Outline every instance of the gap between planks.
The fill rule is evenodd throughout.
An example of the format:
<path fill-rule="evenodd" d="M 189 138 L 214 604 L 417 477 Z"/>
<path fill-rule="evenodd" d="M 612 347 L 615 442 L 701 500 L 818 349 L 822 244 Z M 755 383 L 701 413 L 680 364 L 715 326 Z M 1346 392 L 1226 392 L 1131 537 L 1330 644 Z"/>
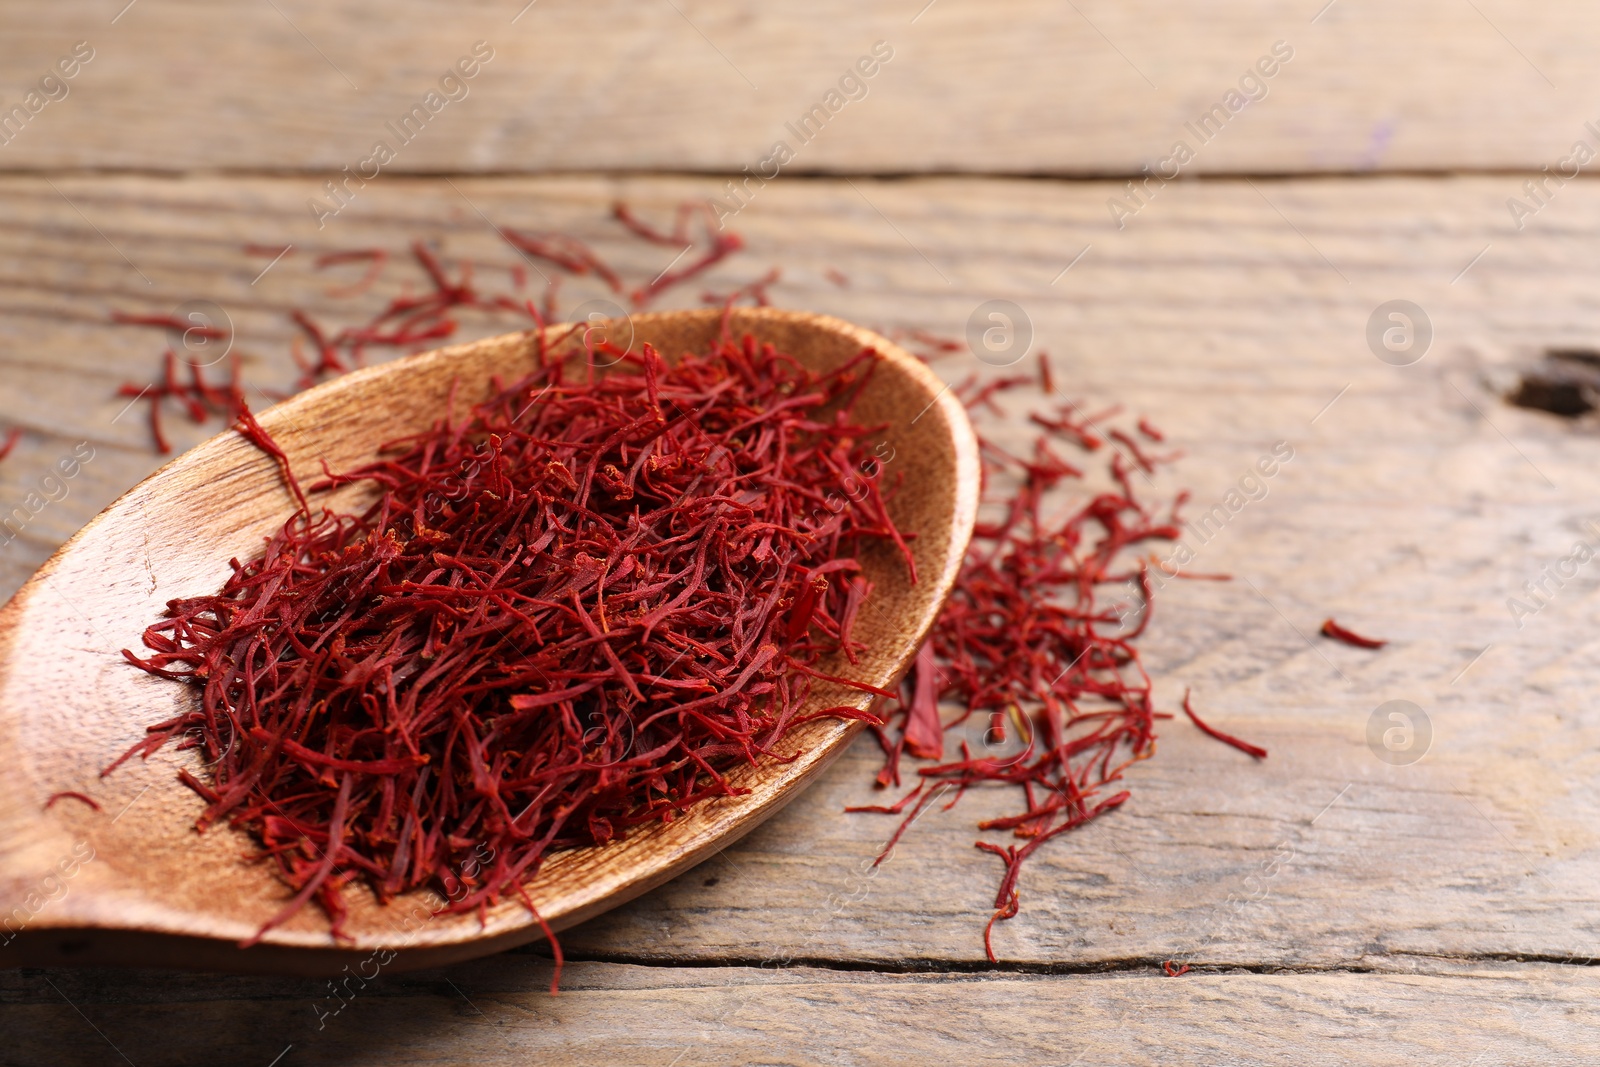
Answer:
<path fill-rule="evenodd" d="M 953 180 L 1034 182 L 1080 184 L 1148 178 L 1144 172 L 1124 169 L 1016 172 L 938 168 L 922 170 L 826 169 L 785 169 L 780 179 L 786 182 L 822 182 L 854 179 L 878 181 Z M 1440 167 L 1436 168 L 1309 170 L 1231 170 L 1182 175 L 1164 184 L 1214 184 L 1249 181 L 1286 182 L 1422 179 L 1450 180 L 1459 178 L 1518 177 L 1542 173 L 1537 167 Z M 340 172 L 326 167 L 238 167 L 175 169 L 141 167 L 37 167 L 0 165 L 0 178 L 142 178 L 169 181 L 326 178 Z M 735 179 L 749 176 L 743 171 L 720 168 L 630 168 L 552 167 L 536 169 L 434 170 L 384 169 L 383 175 L 404 180 L 489 180 L 561 178 L 622 179 Z M 1597 180 L 1594 175 L 1582 174 L 1568 182 Z"/>

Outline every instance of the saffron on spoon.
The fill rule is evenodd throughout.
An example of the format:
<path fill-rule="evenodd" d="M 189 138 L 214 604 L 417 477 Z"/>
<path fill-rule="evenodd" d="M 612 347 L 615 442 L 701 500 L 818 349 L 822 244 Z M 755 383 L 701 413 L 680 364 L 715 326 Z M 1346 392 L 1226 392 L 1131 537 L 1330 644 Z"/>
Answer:
<path fill-rule="evenodd" d="M 179 599 L 143 636 L 149 654 L 124 653 L 133 666 L 196 689 L 196 706 L 157 724 L 103 773 L 168 746 L 198 750 L 208 771 L 179 777 L 206 802 L 197 829 L 223 822 L 247 831 L 293 895 L 250 941 L 316 902 L 343 938 L 347 895 L 359 886 L 382 902 L 419 887 L 466 883 L 445 910 L 486 915 L 503 898 L 530 902 L 522 888 L 554 850 L 607 843 L 646 823 L 669 822 L 705 798 L 738 794 L 725 772 L 764 759 L 793 760 L 781 742 L 791 726 L 815 716 L 882 721 L 848 704 L 800 714 L 819 681 L 886 693 L 835 673 L 865 647 L 853 634 L 855 609 L 873 593 L 856 558 L 867 544 L 890 545 L 915 581 L 910 553 L 886 506 L 892 489 L 867 445 L 884 427 L 860 424 L 851 413 L 879 358 L 868 348 L 829 373 L 815 373 L 772 345 L 725 335 L 709 350 L 666 362 L 647 344 L 600 376 L 584 360 L 551 362 L 458 417 L 387 447 L 372 464 L 301 486 L 284 451 L 245 409 L 236 428 L 276 462 L 299 506 L 254 561 L 235 562 L 217 594 Z M 361 512 L 339 513 L 313 503 L 321 493 L 360 483 L 377 495 Z M 473 868 L 481 848 L 494 859 Z"/>

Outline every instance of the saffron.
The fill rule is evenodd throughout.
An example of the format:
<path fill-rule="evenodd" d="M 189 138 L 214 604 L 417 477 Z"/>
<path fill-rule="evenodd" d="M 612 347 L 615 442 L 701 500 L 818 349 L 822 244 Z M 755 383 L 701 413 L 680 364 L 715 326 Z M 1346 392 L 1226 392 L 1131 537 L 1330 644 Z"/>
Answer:
<path fill-rule="evenodd" d="M 773 346 L 724 334 L 711 351 L 666 364 L 648 344 L 601 376 L 556 360 L 476 406 L 467 421 L 442 419 L 429 431 L 393 444 L 379 462 L 302 487 L 282 450 L 246 408 L 236 430 L 275 461 L 299 506 L 255 561 L 237 564 L 217 594 L 176 600 L 143 637 L 150 654 L 123 653 L 140 670 L 196 688 L 199 706 L 157 724 L 103 773 L 169 745 L 201 752 L 209 779 L 179 775 L 205 802 L 196 829 L 225 821 L 250 833 L 292 894 L 247 944 L 315 902 L 342 938 L 347 887 L 361 881 L 383 901 L 421 886 L 467 885 L 444 910 L 484 915 L 501 898 L 515 899 L 551 851 L 610 842 L 643 823 L 666 822 L 707 797 L 737 795 L 725 771 L 761 759 L 792 760 L 781 744 L 818 679 L 888 695 L 822 669 L 836 656 L 848 661 L 865 647 L 852 633 L 854 611 L 871 592 L 856 557 L 868 544 L 888 544 L 915 578 L 909 551 L 889 515 L 883 470 L 866 445 L 884 428 L 857 423 L 851 412 L 878 359 L 869 348 L 827 374 L 813 373 Z M 339 514 L 313 504 L 318 494 L 358 483 L 374 487 L 378 498 L 361 513 Z M 849 705 L 816 714 L 882 722 Z"/>
<path fill-rule="evenodd" d="M 885 727 L 873 727 L 885 756 L 877 785 L 900 786 L 902 755 L 934 762 L 916 769 L 916 785 L 896 803 L 851 809 L 899 814 L 902 820 L 877 862 L 883 860 L 935 795 L 932 785 L 955 790 L 950 808 L 973 786 L 1015 786 L 1022 802 L 1016 814 L 979 822 L 979 830 L 1008 832 L 1023 843 L 1002 845 L 979 839 L 974 845 L 1004 865 L 984 939 L 987 957 L 995 962 L 994 925 L 1019 914 L 1021 865 L 1045 842 L 1114 810 L 1130 799 L 1127 790 L 1110 791 L 1130 765 L 1154 755 L 1156 711 L 1151 683 L 1140 662 L 1136 641 L 1149 623 L 1152 595 L 1143 543 L 1179 539 L 1181 492 L 1163 515 L 1140 500 L 1129 477 L 1135 467 L 1149 474 L 1177 457 L 1148 455 L 1121 428 L 1095 429 L 1118 414 L 1117 408 L 1089 415 L 1071 401 L 1030 417 L 1042 431 L 1029 455 L 1017 457 L 979 435 L 986 500 L 958 581 L 914 667 L 914 683 Z M 1052 519 L 1044 506 L 1047 492 L 1079 483 L 1085 472 L 1060 454 L 1064 447 L 1095 456 L 1111 441 L 1107 467 L 1114 490 L 1089 491 L 1062 519 Z M 1032 383 L 1032 378 L 1003 378 L 983 383 L 971 378 L 954 389 L 969 411 L 996 407 L 999 396 Z M 974 721 L 985 724 L 983 754 L 963 738 L 956 758 L 944 757 L 943 735 Z M 1266 751 L 1208 727 L 1194 713 L 1187 694 L 1183 708 L 1201 731 L 1261 759 Z M 1131 589 L 1140 609 L 1131 613 L 1106 603 L 1106 591 Z M 941 724 L 939 705 L 956 705 L 959 713 Z M 924 337 L 929 348 L 943 348 L 940 338 Z"/>
<path fill-rule="evenodd" d="M 886 539 L 911 560 L 884 507 L 883 468 L 859 454 L 873 428 L 849 425 L 849 404 L 871 359 L 814 380 L 767 347 L 724 336 L 714 350 L 667 367 L 651 350 L 624 353 L 584 335 L 592 366 L 618 365 L 607 376 L 573 378 L 554 363 L 477 408 L 467 426 L 440 425 L 374 465 L 300 488 L 283 453 L 244 407 L 236 358 L 222 383 L 179 375 L 170 351 L 157 385 L 118 392 L 149 399 L 152 437 L 167 452 L 160 407 L 174 402 L 196 422 L 219 414 L 277 462 L 301 507 L 254 563 L 239 565 L 219 595 L 175 602 L 144 638 L 153 655 L 128 659 L 159 675 L 204 687 L 204 710 L 156 725 L 129 753 L 147 756 L 168 743 L 203 751 L 212 780 L 181 775 L 206 804 L 199 826 L 225 820 L 252 833 L 293 894 L 263 932 L 314 900 L 341 934 L 343 887 L 363 880 L 383 899 L 422 885 L 466 884 L 448 910 L 473 911 L 515 894 L 552 850 L 601 842 L 730 790 L 722 774 L 739 761 L 784 757 L 776 747 L 814 681 L 841 682 L 892 699 L 892 721 L 872 725 L 885 758 L 875 783 L 901 787 L 903 757 L 918 761 L 909 790 L 892 802 L 849 809 L 901 816 L 888 849 L 938 800 L 952 808 L 973 785 L 1014 786 L 1023 799 L 1016 813 L 978 824 L 1019 843 L 975 842 L 1003 866 L 983 942 L 992 961 L 995 924 L 1019 913 L 1021 865 L 1043 844 L 1125 804 L 1124 770 L 1154 753 L 1156 702 L 1136 646 L 1151 617 L 1150 542 L 1177 540 L 1184 492 L 1158 513 L 1133 488 L 1179 457 L 1145 450 L 1167 438 L 1145 418 L 1117 426 L 1118 407 L 1090 414 L 1060 395 L 1047 354 L 1033 376 L 964 381 L 952 388 L 979 423 L 1011 390 L 1036 384 L 1053 406 L 1027 415 L 1039 435 L 1021 455 L 980 440 L 987 503 L 953 595 L 898 693 L 875 690 L 818 668 L 824 657 L 857 658 L 851 626 L 871 590 L 853 563 L 862 542 Z M 420 277 L 361 324 L 336 327 L 292 308 L 298 390 L 363 365 L 373 350 L 418 351 L 456 335 L 462 309 L 544 326 L 558 320 L 563 280 L 588 276 L 641 308 L 743 249 L 704 203 L 688 202 L 662 227 L 619 202 L 611 212 L 623 235 L 677 257 L 646 280 L 631 281 L 588 243 L 565 234 L 499 230 L 523 261 L 501 266 L 512 291 L 485 289 L 474 266 L 414 241 L 408 258 Z M 381 248 L 322 254 L 315 268 L 365 262 L 365 275 L 328 296 L 358 296 L 379 281 L 389 257 Z M 357 516 L 313 511 L 314 494 L 358 481 L 373 485 L 379 501 Z M 927 363 L 967 351 L 964 339 L 908 328 L 890 334 Z M 704 302 L 769 304 L 776 269 Z M 945 757 L 945 736 L 977 722 L 988 752 Z M 1185 692 L 1182 709 L 1197 729 L 1258 759 L 1267 751 L 1206 725 Z M 550 268 L 541 297 L 529 299 L 525 264 Z M 114 314 L 114 321 L 172 329 L 171 316 Z M 1382 647 L 1327 620 L 1322 633 L 1364 647 Z M 1080 497 L 1064 515 L 1043 508 L 1056 489 Z M 817 404 L 777 410 L 779 385 Z M 487 843 L 494 860 L 470 872 L 468 856 Z M 822 507 L 843 474 L 843 512 Z M 728 405 L 766 414 L 742 429 Z M 249 254 L 281 256 L 290 246 L 246 246 Z M 1097 461 L 1112 488 L 1088 488 Z M 1228 575 L 1179 572 L 1174 577 L 1228 581 Z M 788 438 L 777 452 L 760 425 Z"/>
<path fill-rule="evenodd" d="M 73 791 L 64 791 L 53 794 L 44 805 L 45 810 L 49 810 L 58 801 L 62 799 L 71 799 L 76 800 L 86 805 L 96 812 L 100 812 L 103 810 L 97 801 L 85 794 Z"/>
<path fill-rule="evenodd" d="M 1379 649 L 1385 647 L 1388 641 L 1364 636 L 1347 629 L 1330 618 L 1324 621 L 1320 632 L 1325 636 L 1352 646 L 1367 649 Z"/>
<path fill-rule="evenodd" d="M 1190 720 L 1204 733 L 1258 759 L 1265 759 L 1268 754 L 1267 750 L 1211 727 L 1201 720 L 1192 707 L 1190 693 L 1186 691 L 1182 705 L 1184 711 Z"/>

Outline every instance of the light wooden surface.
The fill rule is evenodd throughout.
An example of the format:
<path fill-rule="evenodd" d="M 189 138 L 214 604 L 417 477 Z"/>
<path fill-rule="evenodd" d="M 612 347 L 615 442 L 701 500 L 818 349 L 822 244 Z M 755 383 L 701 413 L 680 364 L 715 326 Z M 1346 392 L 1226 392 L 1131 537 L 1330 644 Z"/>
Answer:
<path fill-rule="evenodd" d="M 548 966 L 512 955 L 448 969 L 386 979 L 325 1020 L 314 1011 L 327 992 L 312 983 L 143 974 L 143 983 L 111 988 L 96 975 L 0 975 L 0 989 L 21 1040 L 0 1054 L 20 1063 L 116 1063 L 190 1065 L 281 1063 L 391 1065 L 559 1063 L 600 1067 L 711 1067 L 729 1064 L 1228 1064 L 1335 1065 L 1502 1064 L 1584 1067 L 1600 1056 L 1590 1016 L 1600 980 L 1589 970 L 1573 976 L 1549 965 L 1477 964 L 1428 975 L 1230 974 L 1168 980 L 1142 977 L 844 973 L 820 969 L 676 968 L 578 964 L 559 998 L 538 989 Z"/>
<path fill-rule="evenodd" d="M 252 557 L 296 512 L 275 462 L 237 434 L 225 433 L 184 454 L 98 516 L 0 610 L 0 761 L 19 770 L 0 784 L 0 916 L 21 905 L 33 913 L 17 944 L 0 944 L 0 964 L 126 963 L 336 974 L 384 950 L 396 969 L 451 962 L 509 948 L 542 937 L 539 922 L 516 894 L 485 910 L 404 924 L 397 918 L 437 907 L 438 893 L 422 889 L 381 907 L 367 893 L 354 894 L 344 941 L 333 941 L 325 915 L 310 907 L 260 936 L 260 949 L 241 957 L 233 946 L 258 934 L 283 909 L 284 885 L 268 868 L 238 862 L 244 840 L 234 833 L 195 835 L 192 791 L 178 780 L 179 769 L 203 775 L 204 763 L 172 750 L 125 764 L 110 780 L 99 779 L 148 725 L 183 713 L 194 694 L 124 667 L 121 651 L 175 599 L 204 595 L 229 573 L 229 561 Z M 909 545 L 921 582 L 906 584 L 904 558 L 891 546 L 873 546 L 859 555 L 863 576 L 882 591 L 859 620 L 860 658 L 826 658 L 817 668 L 884 689 L 896 683 L 918 651 L 960 567 L 977 510 L 979 452 L 963 407 L 923 363 L 884 338 L 828 316 L 769 308 L 738 309 L 725 324 L 736 336 L 750 335 L 824 374 L 871 348 L 879 353 L 874 373 L 857 400 L 854 416 L 881 435 L 904 482 L 888 506 Z M 380 444 L 424 434 L 453 403 L 458 411 L 539 370 L 541 349 L 532 331 L 518 331 L 344 374 L 262 413 L 261 421 L 307 486 L 322 470 L 351 471 L 380 461 Z M 557 931 L 631 899 L 724 849 L 796 796 L 851 742 L 861 723 L 818 718 L 787 733 L 795 759 L 731 768 L 727 781 L 744 795 L 700 805 L 682 818 L 647 826 L 603 846 L 558 852 L 525 885 L 526 900 Z M 724 323 L 720 308 L 633 315 L 626 347 L 654 345 L 667 355 L 710 351 Z M 93 851 L 62 897 L 46 907 L 27 902 L 80 839 Z M 817 685 L 795 714 L 815 715 L 830 707 L 870 708 L 872 695 L 828 682 Z M 584 361 L 582 341 L 569 326 L 546 330 L 550 359 Z M 314 503 L 359 514 L 373 496 L 357 487 Z M 101 812 L 71 802 L 47 812 L 48 798 L 67 790 L 97 797 Z"/>
<path fill-rule="evenodd" d="M 1000 296 L 1024 305 L 1072 394 L 1145 411 L 1189 454 L 1155 489 L 1193 488 L 1197 516 L 1281 439 L 1295 457 L 1199 554 L 1195 569 L 1235 573 L 1235 583 L 1173 583 L 1159 596 L 1146 654 L 1167 707 L 1191 684 L 1207 718 L 1272 750 L 1260 765 L 1176 722 L 1165 726 L 1158 756 L 1130 772 L 1133 800 L 1114 815 L 1041 851 L 1023 874 L 1021 916 L 997 930 L 998 969 L 984 965 L 980 935 L 999 867 L 969 846 L 988 797 L 925 817 L 875 878 L 864 872 L 892 823 L 838 809 L 872 799 L 870 746 L 858 744 L 795 804 L 733 849 L 633 904 L 566 935 L 595 1000 L 538 1000 L 548 965 L 515 957 L 449 971 L 463 998 L 516 1034 L 495 1033 L 444 981 L 382 978 L 381 989 L 429 1003 L 357 1001 L 320 1036 L 298 985 L 108 974 L 8 974 L 1 1010 L 34 1042 L 15 1058 L 102 1062 L 111 1055 L 84 1019 L 163 1058 L 270 1060 L 292 1041 L 292 1056 L 518 1063 L 533 1050 L 577 1063 L 610 1040 L 664 1065 L 698 1037 L 691 1061 L 900 1062 L 925 1039 L 929 1057 L 973 1058 L 1021 1012 L 1040 1063 L 1222 1062 L 1593 1062 L 1599 1041 L 1589 1013 L 1597 930 L 1600 716 L 1593 706 L 1597 580 L 1587 567 L 1519 630 L 1505 602 L 1569 550 L 1597 508 L 1594 425 L 1509 407 L 1497 393 L 1546 348 L 1600 345 L 1600 186 L 1570 184 L 1520 233 L 1508 232 L 1504 204 L 1520 177 L 1208 181 L 1168 190 L 1118 231 L 1105 218 L 1114 184 L 958 179 L 777 182 L 735 221 L 751 250 L 706 282 L 723 290 L 784 263 L 777 300 L 885 328 L 917 324 L 957 334 L 979 301 Z M 102 324 L 108 308 L 163 309 L 201 295 L 228 306 L 248 343 L 249 375 L 267 389 L 291 379 L 282 309 L 302 300 L 337 319 L 302 249 L 251 286 L 264 261 L 238 252 L 243 239 L 332 248 L 437 236 L 450 253 L 508 262 L 484 220 L 587 233 L 646 277 L 666 264 L 626 251 L 604 209 L 617 194 L 655 211 L 716 184 L 691 178 L 384 179 L 318 237 L 303 218 L 306 178 L 56 176 L 0 180 L 0 422 L 31 429 L 0 475 L 0 500 L 15 500 L 78 439 L 99 449 L 64 501 L 50 505 L 0 557 L 0 580 L 14 589 L 54 545 L 155 464 L 142 426 L 110 395 L 117 382 L 154 373 L 159 338 Z M 1426 359 L 1402 369 L 1378 361 L 1364 339 L 1375 306 L 1402 297 L 1426 308 L 1436 335 Z M 1431 751 L 1410 767 L 1382 763 L 1365 742 L 1371 712 L 1397 697 L 1421 704 L 1434 724 Z M 1327 615 L 1395 642 L 1375 654 L 1307 638 Z M 750 976 L 763 991 L 737 1023 L 720 1019 Z M 1202 968 L 1177 980 L 1158 976 L 1164 958 Z M 952 379 L 981 366 L 955 356 L 937 370 Z M 1337 1033 L 1357 1043 L 1331 1052 L 1316 1043 Z M 984 432 L 1013 433 L 1016 420 L 991 419 Z M 824 279 L 830 266 L 851 277 L 845 290 Z"/>
<path fill-rule="evenodd" d="M 795 0 L 755 7 L 741 0 L 674 0 L 670 3 L 480 0 L 448 5 L 405 0 L 376 8 L 362 0 L 217 5 L 198 0 L 141 0 L 117 17 L 127 0 L 64 0 L 14 15 L 0 38 L 7 107 L 81 39 L 96 50 L 63 99 L 45 106 L 15 142 L 0 148 L 0 168 L 324 171 L 357 166 L 383 138 L 398 152 L 387 173 L 755 169 L 779 138 L 796 150 L 792 171 L 1131 174 L 1166 157 L 1178 137 L 1199 150 L 1186 174 L 1553 167 L 1595 118 L 1600 13 L 1580 0 L 1526 5 L 1507 0 L 1219 0 L 1200 6 L 1150 0 L 897 1 L 891 4 Z M 1278 40 L 1295 50 L 1260 102 L 1243 109 L 1203 148 L 1183 127 L 1219 102 Z M 495 53 L 458 101 L 446 103 L 408 145 L 386 133 L 480 39 Z M 895 55 L 809 144 L 787 132 L 879 40 Z"/>

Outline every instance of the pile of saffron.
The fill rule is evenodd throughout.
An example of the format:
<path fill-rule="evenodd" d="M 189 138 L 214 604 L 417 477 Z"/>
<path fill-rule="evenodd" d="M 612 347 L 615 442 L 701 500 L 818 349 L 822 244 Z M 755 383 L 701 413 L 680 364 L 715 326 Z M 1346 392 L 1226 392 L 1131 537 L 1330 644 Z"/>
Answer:
<path fill-rule="evenodd" d="M 199 828 L 223 821 L 250 832 L 295 895 L 261 934 L 315 900 L 340 935 L 348 886 L 360 881 L 382 902 L 419 886 L 468 884 L 449 910 L 476 913 L 517 894 L 553 850 L 608 842 L 643 822 L 668 821 L 703 798 L 736 794 L 723 772 L 736 765 L 795 757 L 779 744 L 818 680 L 853 686 L 822 668 L 853 661 L 863 646 L 851 633 L 870 590 L 856 557 L 869 541 L 894 547 L 915 581 L 910 552 L 887 512 L 883 471 L 863 445 L 883 428 L 856 424 L 851 411 L 878 358 L 868 349 L 829 374 L 814 373 L 772 346 L 724 336 L 712 351 L 665 362 L 647 345 L 601 375 L 558 359 L 461 416 L 387 448 L 381 461 L 301 488 L 280 449 L 246 410 L 239 431 L 276 460 L 300 507 L 253 562 L 236 562 L 219 594 L 177 600 L 143 638 L 152 655 L 125 654 L 140 669 L 196 688 L 196 706 L 150 729 L 120 761 L 173 744 L 198 751 L 208 771 L 180 776 L 205 802 Z M 375 487 L 377 499 L 359 515 L 315 509 L 316 494 L 356 482 Z M 806 715 L 872 719 L 850 705 Z"/>
<path fill-rule="evenodd" d="M 1158 710 L 1134 643 L 1149 623 L 1152 591 L 1142 544 L 1179 538 L 1182 493 L 1162 516 L 1141 501 L 1133 481 L 1177 457 L 1151 455 L 1133 434 L 1108 424 L 1117 409 L 1089 415 L 1070 400 L 1029 418 L 1039 430 L 1029 455 L 1015 456 L 979 434 L 986 495 L 974 538 L 950 599 L 915 664 L 913 680 L 890 729 L 874 727 L 886 757 L 877 785 L 900 786 L 903 754 L 929 762 L 915 769 L 916 786 L 894 803 L 850 809 L 904 816 L 879 861 L 930 804 L 949 795 L 947 811 L 974 785 L 1010 785 L 1019 791 L 1021 811 L 979 823 L 980 830 L 1009 832 L 1021 844 L 974 843 L 1002 861 L 1003 871 L 984 938 L 987 956 L 996 961 L 992 940 L 994 922 L 1015 917 L 1020 907 L 1018 882 L 1022 863 L 1048 841 L 1116 808 L 1130 799 L 1127 789 L 1111 790 L 1128 766 L 1153 755 Z M 1026 377 L 969 382 L 956 389 L 970 411 L 994 410 L 996 397 L 1030 383 Z M 945 735 L 978 720 L 981 751 L 963 737 L 955 759 L 945 759 Z M 1109 455 L 1105 485 L 1089 490 L 1081 457 Z M 1256 757 L 1266 751 L 1214 731 L 1199 720 L 1185 697 L 1185 710 L 1202 730 Z M 1046 355 L 1040 359 L 1041 392 L 1053 391 Z M 1150 443 L 1164 438 L 1142 418 L 1137 431 Z M 940 704 L 959 706 L 959 714 L 941 722 Z"/>

